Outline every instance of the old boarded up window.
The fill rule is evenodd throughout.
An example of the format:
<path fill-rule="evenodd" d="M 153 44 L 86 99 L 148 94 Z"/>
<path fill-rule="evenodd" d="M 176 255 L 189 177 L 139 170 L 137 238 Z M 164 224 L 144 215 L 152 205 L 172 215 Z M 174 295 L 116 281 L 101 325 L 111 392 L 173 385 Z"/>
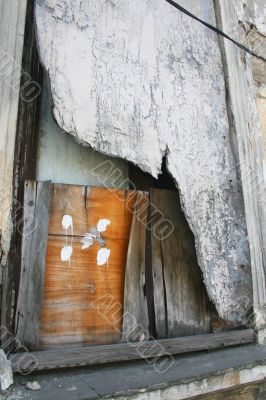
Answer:
<path fill-rule="evenodd" d="M 38 223 L 37 229 L 24 232 L 22 253 L 21 280 L 16 318 L 16 337 L 30 349 L 67 346 L 113 344 L 205 334 L 212 333 L 212 322 L 218 319 L 216 310 L 208 298 L 196 256 L 194 239 L 182 210 L 175 184 L 163 165 L 163 173 L 157 180 L 122 160 L 106 157 L 90 149 L 84 148 L 63 133 L 53 120 L 45 80 L 42 95 L 42 111 L 38 140 L 37 179 L 44 182 L 27 182 L 25 188 L 24 218 L 26 228 L 34 218 Z M 174 226 L 169 235 L 165 235 L 165 220 Z"/>
<path fill-rule="evenodd" d="M 25 291 L 21 292 L 18 310 L 18 336 L 32 348 L 47 348 L 55 346 L 84 344 L 95 345 L 180 337 L 211 332 L 211 322 L 217 315 L 208 298 L 197 262 L 193 236 L 183 215 L 176 191 L 152 188 L 149 192 L 73 185 L 28 182 L 25 188 L 25 209 L 33 210 L 38 219 L 38 225 L 24 239 L 23 269 L 31 283 L 31 290 L 34 294 L 36 307 L 32 308 L 30 301 L 31 296 L 27 297 Z M 41 242 L 40 250 L 46 249 L 42 259 L 36 254 L 36 262 L 32 263 L 30 252 L 34 251 L 36 239 L 39 235 Z M 44 203 L 45 214 L 39 209 L 38 202 Z M 26 211 L 25 218 L 29 218 L 30 211 Z M 45 198 L 42 186 L 46 187 Z M 36 200 L 33 193 L 39 193 Z"/>
<path fill-rule="evenodd" d="M 84 234 L 79 232 L 76 238 L 73 217 L 65 211 L 59 224 L 61 231 L 57 233 L 50 229 L 53 200 L 54 186 L 47 182 L 27 182 L 25 191 L 24 228 L 33 216 L 38 223 L 38 230 L 24 231 L 23 241 L 21 275 L 16 318 L 16 336 L 28 349 L 69 344 L 82 345 L 77 352 L 67 351 L 68 346 L 62 351 L 33 352 L 38 359 L 38 368 L 54 368 L 63 366 L 88 365 L 103 360 L 107 362 L 161 355 L 162 346 L 148 353 L 140 353 L 135 346 L 122 344 L 105 346 L 89 347 L 82 344 L 111 343 L 167 338 L 211 332 L 211 319 L 218 318 L 208 299 L 197 263 L 193 237 L 182 214 L 177 194 L 166 191 L 169 187 L 148 185 L 137 189 L 150 191 L 145 224 L 139 220 L 139 213 L 143 215 L 142 202 L 147 204 L 145 192 L 134 193 L 140 200 L 133 208 L 131 223 L 127 238 L 128 246 L 120 247 L 120 257 L 127 250 L 123 265 L 119 263 L 119 273 L 105 285 L 106 280 L 98 279 L 98 267 L 106 267 L 97 263 L 98 252 L 102 247 L 98 240 L 91 246 L 82 249 L 83 245 L 90 242 L 89 234 L 84 242 Z M 34 167 L 28 179 L 51 180 L 54 184 L 61 183 L 86 186 L 86 188 L 74 186 L 85 195 L 86 191 L 102 184 L 100 180 L 93 181 L 91 170 L 105 155 L 85 149 L 62 132 L 53 120 L 44 84 L 41 124 L 39 137 L 36 178 Z M 202 336 L 185 339 L 169 339 L 163 342 L 164 352 L 177 353 L 252 342 L 254 338 L 253 333 L 243 331 L 227 334 Z M 166 240 L 152 234 L 149 217 L 152 211 L 152 202 L 160 205 L 172 219 L 175 226 L 174 234 Z M 169 168 L 187 201 L 189 197 L 186 186 L 196 168 L 186 178 L 187 162 L 192 162 L 181 145 L 181 154 L 174 153 L 168 164 L 173 166 L 173 159 L 179 159 L 178 169 Z M 117 301 L 114 308 L 117 313 L 110 312 L 110 302 L 95 301 L 105 320 L 98 323 L 96 313 L 92 312 L 88 299 L 94 290 L 90 283 L 83 285 L 88 279 L 98 284 L 107 300 L 115 294 Z M 198 196 L 195 185 L 193 200 L 186 215 L 197 213 Z M 230 296 L 236 292 L 230 283 L 238 284 L 238 280 L 222 280 L 223 285 Z M 127 177 L 129 166 L 124 160 L 111 158 L 120 168 Z M 200 138 L 202 145 L 207 145 L 198 134 L 198 127 L 195 123 L 196 133 L 191 142 L 185 141 L 190 149 L 190 142 L 198 150 L 196 138 Z M 23 133 L 29 128 L 26 123 L 32 123 L 33 112 L 29 109 Z M 111 145 L 99 137 L 95 148 L 102 151 L 101 144 Z M 218 297 L 212 296 L 218 306 L 224 303 L 220 291 Z M 75 274 L 70 268 L 73 261 L 80 266 Z M 117 150 L 129 150 L 120 142 L 116 142 Z M 215 292 L 216 286 L 206 282 L 209 292 Z M 111 266 L 111 253 L 105 251 L 104 256 Z M 145 342 L 144 349 L 154 349 L 153 343 Z M 141 141 L 134 141 L 134 155 L 136 144 L 145 150 Z M 225 311 L 231 312 L 233 303 L 229 301 Z M 61 206 L 65 207 L 69 199 L 67 194 Z M 174 174 L 177 170 L 182 178 L 181 182 Z M 84 210 L 88 206 L 86 201 L 79 209 Z M 161 155 L 157 160 L 157 171 L 161 161 Z M 109 125 L 103 118 L 104 126 L 109 130 Z M 220 276 L 218 263 L 215 276 Z M 73 190 L 68 186 L 60 187 L 64 190 Z M 91 218 L 94 212 L 89 217 L 81 211 L 82 217 Z M 144 164 L 139 162 L 143 169 L 150 170 Z M 91 257 L 82 256 L 90 251 Z M 75 290 L 71 293 L 71 281 Z M 194 121 L 189 113 L 184 114 Z M 33 128 L 30 137 L 35 137 Z M 92 269 L 92 259 L 96 267 Z M 173 113 L 178 116 L 185 113 Z M 215 131 L 211 125 L 211 134 Z M 127 187 L 123 187 L 125 196 Z M 163 154 L 170 150 L 165 148 Z M 123 134 L 128 135 L 127 129 Z"/>

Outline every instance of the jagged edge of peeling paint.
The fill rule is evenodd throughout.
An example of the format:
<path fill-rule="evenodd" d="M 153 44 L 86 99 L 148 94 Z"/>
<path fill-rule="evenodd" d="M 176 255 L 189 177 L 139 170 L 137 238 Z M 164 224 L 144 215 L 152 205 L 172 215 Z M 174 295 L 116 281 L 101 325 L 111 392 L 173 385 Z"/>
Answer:
<path fill-rule="evenodd" d="M 70 136 L 76 143 L 83 146 L 83 147 L 87 147 L 98 153 L 106 156 L 111 158 L 123 160 L 128 162 L 139 168 L 144 172 L 149 174 L 158 180 L 158 175 L 162 173 L 161 167 L 157 167 L 157 172 L 155 175 L 152 171 L 147 165 L 137 163 L 132 160 L 129 160 L 125 157 L 115 155 L 106 152 L 94 145 L 93 145 L 85 140 L 80 139 L 77 135 L 76 131 L 67 131 L 62 128 L 59 123 L 54 112 L 55 109 L 57 109 L 54 104 L 52 91 L 51 86 L 49 73 L 41 60 L 40 61 L 45 73 L 47 77 L 48 87 L 48 91 L 49 101 L 52 113 L 53 120 L 59 128 L 62 134 L 66 134 Z M 164 151 L 160 149 L 161 155 L 161 166 L 163 159 L 167 153 L 167 147 Z"/>
<path fill-rule="evenodd" d="M 151 169 L 144 165 L 137 164 L 137 163 L 124 157 L 119 157 L 112 154 L 107 153 L 102 150 L 97 148 L 88 142 L 77 137 L 76 131 L 66 131 L 62 129 L 55 115 L 54 111 L 56 108 L 54 103 L 52 90 L 51 87 L 51 83 L 50 74 L 45 65 L 42 59 L 41 55 L 37 23 L 36 13 L 37 1 L 34 1 L 34 20 L 36 35 L 36 40 L 39 58 L 39 61 L 45 74 L 46 74 L 47 79 L 48 93 L 50 108 L 51 106 L 52 116 L 56 124 L 59 128 L 62 133 L 71 136 L 75 142 L 85 147 L 88 147 L 93 150 L 103 155 L 113 158 L 124 160 L 138 167 L 144 172 L 148 173 L 155 178 L 158 179 L 158 175 L 162 173 L 161 166 L 157 168 L 157 174 L 154 174 Z M 168 151 L 168 149 L 166 148 L 163 150 L 160 149 L 161 155 L 161 161 L 164 158 Z"/>

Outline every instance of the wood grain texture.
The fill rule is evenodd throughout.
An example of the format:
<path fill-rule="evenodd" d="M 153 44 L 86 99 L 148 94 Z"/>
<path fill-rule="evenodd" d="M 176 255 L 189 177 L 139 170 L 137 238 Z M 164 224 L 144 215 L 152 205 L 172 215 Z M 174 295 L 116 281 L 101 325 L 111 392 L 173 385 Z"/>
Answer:
<path fill-rule="evenodd" d="M 38 115 L 39 97 L 34 97 L 40 89 L 38 85 L 41 81 L 42 76 L 37 49 L 35 24 L 32 23 L 34 16 L 34 0 L 12 0 L 8 2 L 0 0 L 0 40 L 1 44 L 0 53 L 1 64 L 0 69 L 0 124 L 1 128 L 0 147 L 0 199 L 1 209 L 0 216 L 1 246 L 2 252 L 1 265 L 5 267 L 3 271 L 3 278 L 1 314 L 2 325 L 14 334 L 16 307 L 19 287 L 21 264 L 21 234 L 17 228 L 23 218 L 23 203 L 25 179 L 35 179 L 35 151 L 36 129 L 38 122 Z M 29 90 L 33 88 L 31 101 L 25 101 Z"/>
<path fill-rule="evenodd" d="M 36 371 L 71 367 L 78 366 L 86 366 L 104 363 L 150 358 L 152 362 L 156 363 L 158 361 L 152 359 L 159 356 L 161 357 L 204 350 L 208 350 L 245 344 L 254 343 L 255 339 L 254 331 L 250 330 L 243 330 L 224 333 L 194 336 L 185 338 L 169 339 L 132 344 L 119 344 L 102 346 L 60 349 L 43 351 L 37 351 L 27 354 L 33 356 L 34 364 Z M 24 363 L 24 365 L 20 365 L 20 373 L 31 370 L 31 365 Z M 14 372 L 18 372 L 16 369 L 16 364 L 14 361 Z M 10 357 L 16 360 L 17 354 Z"/>
<path fill-rule="evenodd" d="M 42 298 L 44 285 L 46 261 L 46 254 L 48 231 L 49 212 L 50 204 L 50 182 L 37 183 L 32 181 L 26 181 L 25 185 L 24 206 L 24 220 L 22 249 L 21 272 L 21 278 L 19 290 L 16 320 L 16 338 L 25 346 L 30 349 L 38 347 L 41 310 Z"/>
<path fill-rule="evenodd" d="M 153 274 L 154 296 L 155 320 L 156 337 L 161 339 L 168 338 L 168 321 L 166 304 L 165 299 L 164 273 L 162 253 L 161 248 L 161 244 L 159 240 L 153 240 L 152 254 L 153 264 Z"/>
<path fill-rule="evenodd" d="M 149 324 L 147 304 L 146 293 L 145 289 L 146 285 L 145 278 L 145 248 L 147 216 L 147 210 L 149 202 L 148 194 L 139 192 L 136 201 L 131 229 L 127 256 L 125 278 L 125 288 L 123 317 L 123 341 L 136 341 L 148 339 L 149 335 Z"/>
<path fill-rule="evenodd" d="M 53 184 L 51 215 L 49 223 L 49 234 L 47 254 L 47 263 L 44 294 L 44 299 L 42 310 L 40 345 L 44 347 L 69 343 L 75 344 L 80 343 L 98 344 L 117 343 L 121 338 L 121 333 L 124 293 L 125 269 L 129 238 L 136 193 L 113 189 Z M 84 235 L 97 227 L 98 221 L 102 219 L 110 220 L 110 224 L 101 235 L 105 245 L 100 244 L 95 240 L 90 248 L 82 249 L 82 240 Z M 97 253 L 102 248 L 107 248 L 111 251 L 108 263 L 101 265 L 97 265 Z M 73 252 L 69 261 L 62 261 L 61 252 L 64 246 L 71 246 Z M 62 223 L 64 215 L 69 215 L 73 222 L 73 229 L 64 230 Z"/>
<path fill-rule="evenodd" d="M 60 235 L 65 236 L 65 231 L 62 225 L 62 220 L 64 215 L 71 215 L 74 222 L 73 227 L 73 232 L 74 236 L 82 236 L 92 228 L 97 226 L 99 219 L 107 219 L 112 222 L 104 233 L 105 238 L 120 239 L 126 238 L 131 227 L 131 219 L 126 218 L 125 213 L 131 212 L 134 205 L 136 194 L 132 191 L 127 191 L 119 189 L 115 189 L 85 186 L 80 186 L 60 184 L 54 184 L 52 191 L 52 206 L 49 224 L 49 235 Z M 111 218 L 117 218 L 119 221 L 113 224 Z M 67 234 L 70 235 L 70 229 Z"/>
<path fill-rule="evenodd" d="M 1 204 L 5 203 L 3 209 L 1 206 L 0 227 L 2 231 L 1 240 L 2 249 L 7 253 L 11 234 L 9 226 L 10 222 L 7 217 L 11 211 L 12 201 L 13 167 L 15 144 L 16 140 L 19 98 L 19 90 L 13 90 L 11 82 L 19 83 L 20 77 L 20 72 L 17 68 L 22 66 L 22 58 L 24 43 L 25 23 L 26 19 L 27 1 L 23 0 L 19 1 L 15 0 L 11 0 L 7 2 L 4 0 L 0 0 L 0 39 L 1 43 L 0 56 L 1 61 L 0 88 L 0 124 L 1 128 L 0 143 L 0 196 Z"/>
<path fill-rule="evenodd" d="M 196 334 L 210 333 L 211 329 L 211 318 L 216 314 L 212 308 L 205 289 L 203 282 L 202 274 L 197 262 L 194 239 L 184 215 L 176 192 L 174 191 L 151 189 L 151 204 L 163 214 L 165 218 L 172 222 L 175 230 L 167 237 L 163 239 L 160 235 L 160 228 L 155 225 L 152 231 L 152 253 L 154 280 L 154 294 L 156 325 L 158 338 L 189 336 Z"/>

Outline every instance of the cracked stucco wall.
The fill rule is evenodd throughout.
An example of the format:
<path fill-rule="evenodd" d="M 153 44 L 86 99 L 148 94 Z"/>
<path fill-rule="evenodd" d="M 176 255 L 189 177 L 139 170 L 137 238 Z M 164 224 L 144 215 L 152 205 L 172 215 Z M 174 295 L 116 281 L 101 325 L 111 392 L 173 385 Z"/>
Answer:
<path fill-rule="evenodd" d="M 238 176 L 237 162 L 234 158 L 230 143 L 230 129 L 228 120 L 222 59 L 217 35 L 174 9 L 162 0 L 129 2 L 125 0 L 100 1 L 86 0 L 36 0 L 36 16 L 38 37 L 41 60 L 48 73 L 53 101 L 53 112 L 58 125 L 84 145 L 88 145 L 99 152 L 128 160 L 155 176 L 160 172 L 163 155 L 167 156 L 167 166 L 179 189 L 184 212 L 195 237 L 198 259 L 202 269 L 207 290 L 221 317 L 236 323 L 241 323 L 252 302 L 251 297 L 252 291 L 249 252 L 241 187 Z M 213 2 L 209 0 L 190 1 L 180 1 L 187 8 L 198 16 L 212 23 L 216 24 Z"/>

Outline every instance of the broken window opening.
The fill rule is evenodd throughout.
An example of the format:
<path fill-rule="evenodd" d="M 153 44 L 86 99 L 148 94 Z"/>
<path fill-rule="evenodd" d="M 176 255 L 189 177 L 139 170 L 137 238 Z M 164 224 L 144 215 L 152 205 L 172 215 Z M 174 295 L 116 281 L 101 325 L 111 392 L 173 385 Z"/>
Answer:
<path fill-rule="evenodd" d="M 196 257 L 194 239 L 181 208 L 177 189 L 166 169 L 166 157 L 162 164 L 162 173 L 156 179 L 128 162 L 103 155 L 82 146 L 59 129 L 52 116 L 46 78 L 44 82 L 37 162 L 37 179 L 50 180 L 53 184 L 51 190 L 52 203 L 50 213 L 43 305 L 41 310 L 40 347 L 45 348 L 56 346 L 86 344 L 102 344 L 179 337 L 211 332 L 211 321 L 217 318 L 217 313 L 208 298 Z M 125 231 L 119 239 L 124 244 L 117 247 L 115 233 L 118 226 Z M 97 228 L 101 221 L 109 221 L 101 234 Z M 121 259 L 112 264 L 115 251 Z M 116 267 L 115 279 L 110 271 Z M 108 286 L 110 281 L 114 282 L 114 287 Z"/>
<path fill-rule="evenodd" d="M 46 77 L 43 86 L 41 115 L 37 156 L 37 181 L 51 181 L 50 192 L 51 203 L 48 230 L 48 237 L 43 280 L 43 295 L 40 313 L 40 333 L 35 342 L 39 348 L 82 344 L 95 345 L 180 337 L 212 332 L 212 322 L 218 319 L 218 315 L 208 297 L 197 261 L 194 239 L 180 205 L 179 194 L 171 177 L 166 168 L 166 157 L 162 164 L 162 173 L 156 179 L 128 162 L 103 155 L 76 142 L 59 128 L 52 116 Z"/>
<path fill-rule="evenodd" d="M 60 184 L 52 184 L 49 189 L 51 202 L 48 229 L 47 251 L 45 255 L 43 276 L 38 277 L 44 282 L 36 285 L 44 289 L 41 297 L 40 322 L 40 336 L 36 339 L 37 347 L 46 348 L 57 346 L 86 344 L 94 345 L 189 336 L 212 332 L 211 324 L 216 315 L 206 293 L 197 262 L 192 234 L 182 213 L 176 191 L 150 188 L 150 199 L 147 192 L 100 188 Z M 170 235 L 163 237 L 158 229 L 158 221 L 149 223 L 151 212 L 156 206 L 164 220 L 168 219 L 174 226 Z M 38 183 L 26 186 L 26 199 L 30 198 L 43 184 Z M 28 253 L 36 236 L 36 232 L 26 238 L 24 253 Z M 25 302 L 20 298 L 18 313 L 18 328 L 21 320 L 25 323 L 23 308 Z M 28 205 L 39 213 L 32 199 Z M 44 245 L 42 241 L 38 250 L 42 251 Z"/>
<path fill-rule="evenodd" d="M 179 192 L 166 166 L 166 156 L 162 163 L 162 173 L 155 179 L 135 166 L 130 165 L 129 174 L 136 189 L 148 190 L 150 194 L 150 205 L 147 226 L 148 260 L 146 260 L 146 273 L 149 280 L 148 290 L 152 291 L 152 296 L 147 293 L 148 308 L 150 306 L 149 319 L 151 328 L 150 333 L 157 339 L 190 335 L 232 329 L 232 325 L 220 319 L 214 305 L 209 298 L 204 284 L 203 275 L 197 261 L 194 236 L 190 229 L 181 207 Z M 159 227 L 167 220 L 173 225 L 173 231 L 162 232 Z M 160 214 L 161 220 L 156 219 L 156 213 Z M 194 320 L 190 327 L 185 318 L 190 322 Z M 171 287 L 171 280 L 174 279 L 173 287 Z M 182 292 L 183 284 L 187 288 Z M 147 286 L 144 291 L 147 292 Z"/>

